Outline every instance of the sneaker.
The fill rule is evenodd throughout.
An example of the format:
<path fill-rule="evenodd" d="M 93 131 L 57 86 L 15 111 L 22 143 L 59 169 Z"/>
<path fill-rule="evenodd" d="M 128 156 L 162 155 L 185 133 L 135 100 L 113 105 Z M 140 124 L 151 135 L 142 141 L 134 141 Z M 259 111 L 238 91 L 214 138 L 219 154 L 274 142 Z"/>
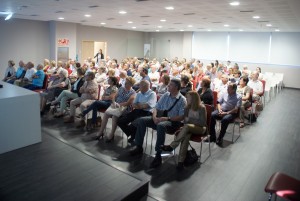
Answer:
<path fill-rule="evenodd" d="M 157 154 L 152 162 L 151 161 L 150 168 L 155 168 L 159 167 L 162 163 L 162 159 L 160 154 Z"/>
<path fill-rule="evenodd" d="M 132 156 L 142 155 L 143 153 L 143 148 L 140 146 L 136 146 L 131 150 L 130 150 L 129 154 Z"/>

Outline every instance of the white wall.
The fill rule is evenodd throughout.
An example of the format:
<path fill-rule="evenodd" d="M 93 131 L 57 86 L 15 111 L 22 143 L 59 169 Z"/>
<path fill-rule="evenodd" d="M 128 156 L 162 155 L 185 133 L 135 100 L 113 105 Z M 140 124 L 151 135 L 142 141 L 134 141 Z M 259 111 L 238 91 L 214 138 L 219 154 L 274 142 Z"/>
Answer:
<path fill-rule="evenodd" d="M 1 19 L 0 22 L 0 46 L 1 50 L 0 59 L 0 78 L 2 79 L 4 75 L 5 70 L 7 67 L 7 62 L 11 59 L 15 61 L 17 67 L 18 67 L 18 63 L 21 58 L 25 62 L 31 61 L 34 62 L 35 66 L 39 63 L 43 63 L 44 58 L 49 58 L 49 43 L 50 45 L 49 23 L 47 22 L 16 19 L 12 19 L 8 21 Z"/>

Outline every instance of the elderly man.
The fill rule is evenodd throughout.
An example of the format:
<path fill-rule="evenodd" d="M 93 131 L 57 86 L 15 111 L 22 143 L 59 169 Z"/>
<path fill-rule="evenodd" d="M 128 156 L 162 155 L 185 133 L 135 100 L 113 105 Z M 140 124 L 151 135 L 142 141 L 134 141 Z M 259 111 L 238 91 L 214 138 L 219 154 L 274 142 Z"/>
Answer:
<path fill-rule="evenodd" d="M 149 168 L 155 168 L 161 165 L 162 161 L 161 155 L 161 151 L 160 147 L 164 144 L 166 132 L 167 130 L 171 129 L 175 130 L 181 126 L 181 122 L 184 117 L 184 109 L 186 105 L 186 99 L 180 92 L 181 85 L 180 80 L 172 79 L 169 85 L 168 90 L 159 100 L 156 105 L 153 111 L 152 116 L 143 117 L 136 120 L 135 124 L 137 128 L 135 139 L 136 146 L 129 152 L 131 156 L 143 154 L 143 150 L 142 146 L 147 126 L 157 130 L 157 138 L 155 147 L 156 155 Z"/>
<path fill-rule="evenodd" d="M 28 62 L 25 67 L 26 71 L 25 76 L 22 78 L 18 79 L 14 81 L 14 84 L 22 87 L 24 86 L 32 83 L 33 76 L 36 72 L 36 68 L 35 70 L 34 65 L 32 62 Z"/>
<path fill-rule="evenodd" d="M 251 75 L 251 79 L 248 83 L 248 86 L 252 88 L 253 89 L 253 93 L 252 98 L 253 100 L 257 101 L 261 98 L 260 97 L 263 93 L 263 86 L 262 82 L 258 80 L 259 76 L 259 72 L 255 71 L 253 71 Z"/>
<path fill-rule="evenodd" d="M 222 94 L 222 95 L 218 100 L 217 110 L 213 111 L 211 115 L 210 134 L 211 134 L 210 141 L 212 142 L 216 142 L 217 145 L 222 147 L 223 143 L 223 138 L 226 132 L 228 126 L 231 121 L 238 116 L 238 110 L 241 106 L 242 99 L 241 95 L 240 95 L 236 93 L 237 87 L 238 86 L 234 83 L 230 83 L 229 85 L 228 83 L 227 93 Z M 221 120 L 221 128 L 219 136 L 217 140 L 216 139 L 216 132 L 215 130 L 216 120 Z"/>
<path fill-rule="evenodd" d="M 146 80 L 150 82 L 151 84 L 151 80 L 149 76 L 148 75 L 148 68 L 144 67 L 140 70 L 140 76 L 143 78 L 140 80 Z M 133 88 L 136 92 L 139 88 L 139 83 L 138 83 L 134 85 Z"/>
<path fill-rule="evenodd" d="M 141 117 L 150 116 L 152 115 L 153 108 L 155 107 L 157 99 L 156 94 L 155 92 L 150 89 L 150 83 L 146 80 L 142 80 L 140 83 L 140 91 L 135 98 L 134 102 L 133 103 L 133 111 L 129 113 L 127 113 L 119 117 L 117 124 L 127 136 L 131 136 L 130 137 L 127 142 L 133 142 L 134 138 L 135 138 L 136 128 L 133 124 L 129 124 L 132 122 L 137 119 Z"/>

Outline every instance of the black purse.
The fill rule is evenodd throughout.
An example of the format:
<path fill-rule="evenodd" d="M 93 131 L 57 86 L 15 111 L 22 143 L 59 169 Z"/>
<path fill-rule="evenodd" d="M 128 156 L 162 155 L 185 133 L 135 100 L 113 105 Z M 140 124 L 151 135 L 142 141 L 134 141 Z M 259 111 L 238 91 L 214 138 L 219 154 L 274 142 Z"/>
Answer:
<path fill-rule="evenodd" d="M 190 145 L 191 149 L 187 151 L 185 160 L 184 161 L 184 165 L 187 166 L 191 165 L 197 162 L 198 160 L 198 156 L 195 149 L 192 147 L 190 143 L 189 142 L 189 147 Z"/>

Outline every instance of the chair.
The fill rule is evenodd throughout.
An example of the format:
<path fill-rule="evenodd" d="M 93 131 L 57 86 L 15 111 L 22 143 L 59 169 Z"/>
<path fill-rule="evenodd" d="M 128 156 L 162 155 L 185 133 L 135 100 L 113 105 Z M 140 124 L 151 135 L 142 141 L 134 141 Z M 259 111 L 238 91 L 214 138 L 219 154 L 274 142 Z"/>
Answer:
<path fill-rule="evenodd" d="M 265 187 L 265 192 L 269 193 L 269 199 L 267 200 L 271 201 L 272 200 L 272 196 L 275 192 L 275 201 L 277 200 L 277 196 L 278 196 L 291 201 L 299 201 L 300 199 L 300 180 L 298 180 L 285 174 L 280 172 L 275 172 L 270 178 L 266 186 Z"/>
<path fill-rule="evenodd" d="M 264 99 L 264 106 L 265 104 L 265 95 L 266 85 L 266 81 L 265 80 L 261 80 L 261 81 L 263 85 L 263 93 L 260 97 Z M 253 92 L 252 93 L 253 95 Z"/>
<path fill-rule="evenodd" d="M 252 98 L 253 94 L 253 90 L 251 87 L 249 100 L 250 102 L 250 106 L 247 108 L 245 108 L 246 112 L 250 113 L 250 117 L 249 120 L 251 125 L 252 123 L 252 114 L 254 114 L 253 102 Z"/>
<path fill-rule="evenodd" d="M 213 103 L 214 109 L 217 109 L 217 104 L 218 96 L 218 92 L 217 91 L 213 91 Z"/>
<path fill-rule="evenodd" d="M 43 87 L 40 89 L 32 90 L 35 92 L 41 93 L 42 92 L 47 89 L 48 85 L 49 75 L 45 74 L 45 76 L 43 82 Z"/>
<path fill-rule="evenodd" d="M 191 136 L 190 141 L 201 143 L 200 144 L 199 160 L 201 164 L 202 147 L 203 141 L 208 140 L 206 139 L 210 140 L 210 133 L 209 131 L 211 119 L 211 114 L 213 110 L 213 107 L 211 105 L 205 104 L 207 115 L 206 127 L 207 127 L 206 131 L 206 135 L 205 136 L 193 135 Z M 203 163 L 211 156 L 211 152 L 210 141 L 209 142 L 209 154 L 207 158 L 203 161 Z"/>

